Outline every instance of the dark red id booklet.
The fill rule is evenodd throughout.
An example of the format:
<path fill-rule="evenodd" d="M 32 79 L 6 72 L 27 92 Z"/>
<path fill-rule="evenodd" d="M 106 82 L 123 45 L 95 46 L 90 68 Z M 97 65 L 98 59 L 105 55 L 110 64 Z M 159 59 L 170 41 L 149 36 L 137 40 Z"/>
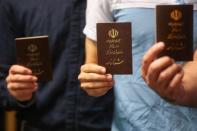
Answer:
<path fill-rule="evenodd" d="M 32 73 L 38 77 L 38 81 L 48 81 L 52 79 L 51 61 L 51 57 L 49 52 L 48 41 L 48 36 L 36 36 L 34 37 L 29 37 L 17 38 L 15 39 L 16 45 L 16 54 L 17 64 L 22 65 L 29 68 L 34 72 Z"/>
<path fill-rule="evenodd" d="M 131 42 L 132 44 L 131 37 L 131 23 L 98 23 L 97 26 L 97 40 L 98 64 L 103 66 L 106 67 L 107 73 L 116 74 L 131 74 L 132 72 L 132 51 Z"/>
<path fill-rule="evenodd" d="M 165 51 L 161 52 L 160 56 L 169 56 L 175 60 L 178 61 L 188 61 L 192 60 L 193 54 L 193 5 L 157 5 L 156 8 L 156 41 L 159 42 L 161 41 L 165 43 Z"/>

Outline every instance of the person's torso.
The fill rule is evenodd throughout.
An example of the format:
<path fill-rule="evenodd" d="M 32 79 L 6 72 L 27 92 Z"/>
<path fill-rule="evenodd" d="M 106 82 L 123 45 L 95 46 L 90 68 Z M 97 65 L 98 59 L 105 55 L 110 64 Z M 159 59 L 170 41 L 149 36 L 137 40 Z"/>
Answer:
<path fill-rule="evenodd" d="M 43 130 L 54 131 L 63 131 L 86 130 L 95 131 L 99 130 L 104 131 L 108 131 L 111 125 L 111 117 L 112 111 L 113 97 L 112 93 L 105 97 L 99 98 L 92 98 L 90 97 L 80 89 L 77 77 L 80 71 L 80 67 L 84 60 L 84 36 L 82 32 L 85 22 L 85 12 L 86 0 L 81 1 L 79 0 L 23 0 L 20 1 L 16 0 L 4 0 L 4 3 L 14 24 L 13 30 L 15 37 L 19 37 L 47 35 L 49 36 L 49 46 L 52 57 L 51 62 L 52 62 L 53 80 L 45 83 L 39 83 L 39 89 L 36 95 L 36 101 L 34 107 L 29 109 L 28 108 L 19 112 L 19 116 L 22 120 L 24 130 L 35 131 Z M 97 123 L 93 122 L 103 118 L 107 120 Z"/>
<path fill-rule="evenodd" d="M 112 129 L 114 131 L 193 131 L 197 130 L 195 123 L 197 122 L 197 118 L 195 114 L 197 113 L 197 109 L 178 106 L 173 105 L 167 102 L 161 98 L 153 91 L 147 86 L 141 76 L 141 60 L 144 54 L 155 42 L 156 21 L 155 14 L 155 5 L 160 4 L 194 4 L 195 8 L 197 1 L 193 0 L 172 1 L 160 0 L 162 1 L 154 0 L 145 1 L 141 0 L 112 0 L 111 8 L 115 22 L 132 22 L 132 47 L 133 69 L 133 75 L 115 75 L 114 78 L 116 83 L 114 88 L 115 92 L 115 113 L 114 121 Z M 197 36 L 196 38 L 197 30 L 197 12 L 194 10 L 194 48 L 197 48 Z"/>

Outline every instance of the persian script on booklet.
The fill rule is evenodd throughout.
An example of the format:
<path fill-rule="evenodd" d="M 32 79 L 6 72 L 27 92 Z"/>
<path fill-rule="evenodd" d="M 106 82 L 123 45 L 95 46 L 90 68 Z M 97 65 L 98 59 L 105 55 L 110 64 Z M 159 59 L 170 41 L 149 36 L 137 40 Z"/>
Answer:
<path fill-rule="evenodd" d="M 107 73 L 116 74 L 131 74 L 132 72 L 132 51 L 131 42 L 132 44 L 131 37 L 131 23 L 127 23 L 129 22 L 125 23 L 98 23 L 97 26 L 97 40 L 98 64 L 102 66 L 106 67 Z"/>
<path fill-rule="evenodd" d="M 38 77 L 38 81 L 48 81 L 52 79 L 51 60 L 48 44 L 48 36 L 37 36 L 35 37 L 29 37 L 17 38 L 15 39 L 16 43 L 16 54 L 17 64 L 22 65 L 26 67 L 31 69 L 34 75 L 35 75 Z"/>
<path fill-rule="evenodd" d="M 161 41 L 165 43 L 165 48 L 163 52 L 161 52 L 160 56 L 169 56 L 175 60 L 178 61 L 188 61 L 192 60 L 193 54 L 193 5 L 157 5 L 156 8 L 156 36 L 157 40 L 155 41 L 159 42 Z"/>

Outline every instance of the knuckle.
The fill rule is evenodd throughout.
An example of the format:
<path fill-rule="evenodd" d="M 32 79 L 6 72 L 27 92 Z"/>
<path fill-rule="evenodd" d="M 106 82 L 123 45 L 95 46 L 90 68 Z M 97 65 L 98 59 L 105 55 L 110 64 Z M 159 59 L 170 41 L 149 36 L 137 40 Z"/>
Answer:
<path fill-rule="evenodd" d="M 176 87 L 171 84 L 169 84 L 168 87 L 168 89 L 170 89 L 169 93 L 170 91 L 172 93 L 174 88 Z"/>
<path fill-rule="evenodd" d="M 12 65 L 10 68 L 10 71 L 15 69 L 16 67 L 16 65 Z"/>
<path fill-rule="evenodd" d="M 78 80 L 81 80 L 82 78 L 82 74 L 81 72 L 78 76 Z"/>
<path fill-rule="evenodd" d="M 12 79 L 15 80 L 20 79 L 19 75 L 15 74 L 16 75 L 13 75 Z"/>
<path fill-rule="evenodd" d="M 13 74 L 13 72 L 17 69 L 17 65 L 12 65 L 9 70 L 9 74 Z"/>
<path fill-rule="evenodd" d="M 80 86 L 82 89 L 86 89 L 85 85 L 83 84 L 85 83 L 81 83 Z"/>
<path fill-rule="evenodd" d="M 173 64 L 173 68 L 177 70 L 180 70 L 181 68 L 179 65 L 175 64 Z"/>
<path fill-rule="evenodd" d="M 162 72 L 159 77 L 160 79 L 160 81 L 162 81 L 166 79 L 167 75 L 167 73 Z"/>
<path fill-rule="evenodd" d="M 95 86 L 91 83 L 84 82 L 86 83 L 81 83 L 81 88 L 85 90 L 87 90 L 93 88 Z"/>
<path fill-rule="evenodd" d="M 7 89 L 10 90 L 12 89 L 11 83 L 10 85 L 8 82 L 7 87 Z"/>
<path fill-rule="evenodd" d="M 93 88 L 94 86 L 94 84 L 92 83 L 88 83 L 87 86 L 89 88 Z"/>
<path fill-rule="evenodd" d="M 88 79 L 89 74 L 85 73 L 84 72 L 81 76 L 81 80 L 85 81 L 89 80 Z"/>
<path fill-rule="evenodd" d="M 27 76 L 27 80 L 30 81 L 34 81 L 34 77 L 30 75 L 31 76 Z"/>
<path fill-rule="evenodd" d="M 85 73 L 84 76 L 85 80 L 88 81 L 92 79 L 91 77 L 91 73 Z"/>
<path fill-rule="evenodd" d="M 7 84 L 8 83 L 10 82 L 10 77 L 9 76 L 5 78 L 7 79 L 5 80 Z"/>
<path fill-rule="evenodd" d="M 143 66 L 144 65 L 145 65 L 149 62 L 147 57 L 145 56 L 147 55 L 144 55 L 141 62 Z"/>
<path fill-rule="evenodd" d="M 173 63 L 173 61 L 170 57 L 166 56 L 163 57 L 167 60 L 165 61 L 167 61 L 171 63 Z"/>
<path fill-rule="evenodd" d="M 21 86 L 19 84 L 15 84 L 14 83 L 13 88 L 18 89 L 20 89 Z"/>
<path fill-rule="evenodd" d="M 145 62 L 145 64 L 148 63 L 148 58 L 145 56 L 147 55 L 143 56 L 142 60 L 144 64 Z"/>
<path fill-rule="evenodd" d="M 85 73 L 80 73 L 78 77 L 78 80 L 81 82 L 85 80 L 86 78 L 86 77 Z"/>
<path fill-rule="evenodd" d="M 82 73 L 83 71 L 84 73 L 86 66 L 85 65 L 82 65 L 80 69 Z"/>
<path fill-rule="evenodd" d="M 156 64 L 151 64 L 149 68 L 150 72 L 155 72 L 157 69 L 158 68 L 154 65 Z"/>

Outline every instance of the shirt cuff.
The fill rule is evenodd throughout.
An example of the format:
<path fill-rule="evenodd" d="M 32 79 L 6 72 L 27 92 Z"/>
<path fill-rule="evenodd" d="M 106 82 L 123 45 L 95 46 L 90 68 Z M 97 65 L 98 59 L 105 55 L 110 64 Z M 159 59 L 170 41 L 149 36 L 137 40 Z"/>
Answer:
<path fill-rule="evenodd" d="M 33 99 L 26 101 L 22 102 L 17 100 L 16 101 L 17 106 L 19 106 L 19 108 L 28 108 L 32 106 L 35 102 L 36 101 L 35 96 L 34 94 L 32 98 Z"/>

